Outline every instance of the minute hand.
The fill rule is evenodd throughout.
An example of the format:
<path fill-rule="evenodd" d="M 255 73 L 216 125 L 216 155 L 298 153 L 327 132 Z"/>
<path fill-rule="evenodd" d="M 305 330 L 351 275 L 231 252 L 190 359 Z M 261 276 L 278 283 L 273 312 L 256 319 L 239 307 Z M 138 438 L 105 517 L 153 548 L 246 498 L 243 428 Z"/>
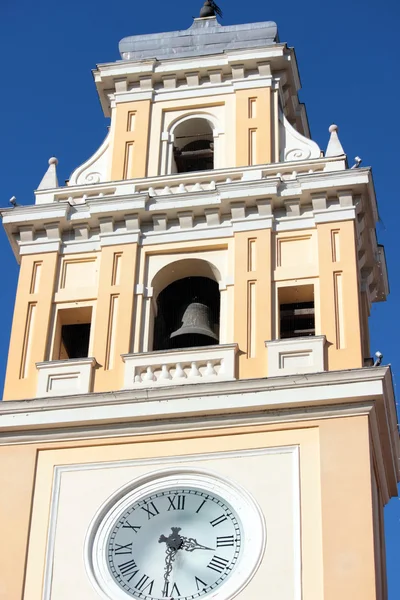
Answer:
<path fill-rule="evenodd" d="M 194 552 L 192 551 L 200 549 L 207 550 L 215 550 L 212 548 L 210 548 L 203 545 L 199 544 L 195 538 L 188 538 L 181 536 L 182 542 L 181 550 L 182 549 L 183 549 L 189 552 Z"/>

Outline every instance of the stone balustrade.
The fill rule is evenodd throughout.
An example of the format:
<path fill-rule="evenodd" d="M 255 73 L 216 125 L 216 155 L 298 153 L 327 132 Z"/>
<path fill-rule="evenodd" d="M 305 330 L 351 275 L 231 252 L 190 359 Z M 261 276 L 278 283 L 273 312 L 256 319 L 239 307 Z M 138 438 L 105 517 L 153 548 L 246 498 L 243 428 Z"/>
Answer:
<path fill-rule="evenodd" d="M 141 389 L 145 387 L 182 385 L 218 381 L 228 381 L 236 379 L 236 362 L 237 344 L 225 344 L 212 346 L 131 354 L 121 355 L 125 365 L 124 389 Z"/>

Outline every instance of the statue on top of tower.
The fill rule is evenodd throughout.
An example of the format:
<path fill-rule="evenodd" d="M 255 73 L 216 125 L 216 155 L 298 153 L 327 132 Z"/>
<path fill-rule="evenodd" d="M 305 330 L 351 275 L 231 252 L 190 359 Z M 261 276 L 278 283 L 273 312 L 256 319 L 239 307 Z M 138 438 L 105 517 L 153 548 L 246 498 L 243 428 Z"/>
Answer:
<path fill-rule="evenodd" d="M 219 7 L 214 1 L 215 0 L 206 0 L 200 12 L 200 18 L 211 17 L 216 15 L 222 18 L 223 14 L 221 9 Z"/>

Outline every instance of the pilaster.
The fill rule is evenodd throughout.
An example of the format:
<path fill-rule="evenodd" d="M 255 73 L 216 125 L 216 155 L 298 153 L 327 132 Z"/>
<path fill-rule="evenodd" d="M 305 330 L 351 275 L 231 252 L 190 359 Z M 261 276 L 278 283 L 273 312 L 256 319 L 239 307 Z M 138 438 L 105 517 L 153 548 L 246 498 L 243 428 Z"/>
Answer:
<path fill-rule="evenodd" d="M 41 254 L 22 256 L 11 335 L 3 400 L 14 400 L 35 397 L 37 377 L 36 364 L 47 359 L 47 346 L 50 323 L 52 316 L 52 307 L 58 264 L 58 252 L 49 252 Z"/>

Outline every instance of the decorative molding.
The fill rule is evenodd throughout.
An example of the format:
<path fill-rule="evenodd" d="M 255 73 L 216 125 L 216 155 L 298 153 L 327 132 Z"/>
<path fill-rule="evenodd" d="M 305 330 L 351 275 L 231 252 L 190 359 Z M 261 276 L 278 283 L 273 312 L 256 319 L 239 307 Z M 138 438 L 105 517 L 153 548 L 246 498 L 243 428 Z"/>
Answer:
<path fill-rule="evenodd" d="M 110 132 L 109 132 L 101 145 L 91 157 L 81 165 L 71 174 L 68 185 L 70 186 L 81 185 L 87 185 L 96 184 L 107 181 L 109 157 L 110 137 Z"/>
<path fill-rule="evenodd" d="M 310 336 L 304 337 L 266 341 L 265 343 L 268 353 L 268 377 L 274 377 L 282 375 L 292 375 L 310 373 L 316 373 L 325 371 L 325 346 L 326 340 L 325 336 Z"/>
<path fill-rule="evenodd" d="M 79 359 L 59 360 L 36 363 L 38 372 L 37 393 L 37 397 L 44 397 L 71 394 L 86 394 L 92 391 L 93 370 L 97 364 L 95 358 L 83 358 Z"/>
<path fill-rule="evenodd" d="M 284 162 L 293 161 L 301 161 L 320 158 L 321 156 L 321 151 L 318 145 L 312 140 L 307 138 L 300 133 L 291 125 L 282 112 L 279 114 L 279 125 L 280 147 L 281 156 L 280 160 Z"/>

